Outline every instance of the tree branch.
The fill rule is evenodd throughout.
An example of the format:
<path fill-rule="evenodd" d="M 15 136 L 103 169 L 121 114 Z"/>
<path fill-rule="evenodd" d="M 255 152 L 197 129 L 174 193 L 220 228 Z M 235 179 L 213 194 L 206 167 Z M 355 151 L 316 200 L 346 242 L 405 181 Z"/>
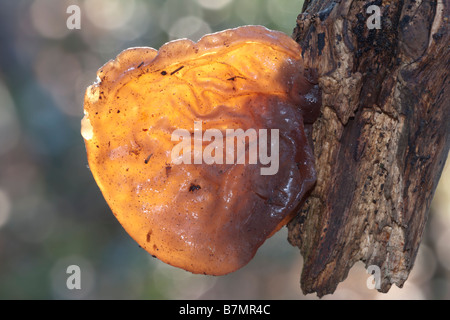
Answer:
<path fill-rule="evenodd" d="M 392 1 L 322 0 L 305 1 L 304 12 L 299 15 L 293 37 L 302 47 L 305 65 L 318 74 L 318 81 L 323 93 L 322 115 L 314 124 L 312 133 L 318 178 L 315 188 L 296 218 L 288 225 L 290 243 L 299 247 L 305 261 L 301 278 L 301 286 L 304 293 L 316 292 L 320 296 L 334 292 L 339 282 L 345 279 L 354 263 L 360 260 L 367 265 L 377 265 L 381 270 L 381 292 L 387 292 L 393 283 L 401 287 L 412 269 L 422 236 L 432 198 L 449 151 L 450 141 L 450 103 L 448 67 L 450 61 L 448 20 L 449 4 L 444 1 L 406 0 Z M 369 5 L 378 5 L 381 9 L 381 29 L 369 29 L 366 22 L 370 15 L 366 11 Z"/>

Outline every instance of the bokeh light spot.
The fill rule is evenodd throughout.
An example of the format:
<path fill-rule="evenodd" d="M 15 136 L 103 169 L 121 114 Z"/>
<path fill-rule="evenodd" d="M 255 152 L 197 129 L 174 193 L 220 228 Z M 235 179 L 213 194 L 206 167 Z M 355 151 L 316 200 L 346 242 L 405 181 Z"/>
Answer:
<path fill-rule="evenodd" d="M 19 139 L 20 131 L 19 123 L 16 116 L 14 103 L 10 94 L 4 83 L 0 80 L 0 155 L 4 154 L 11 150 L 17 143 Z"/>
<path fill-rule="evenodd" d="M 118 29 L 124 26 L 130 19 L 134 11 L 135 1 L 131 0 L 123 1 L 125 0 L 90 0 L 85 2 L 84 10 L 89 20 L 96 26 L 103 29 L 112 30 Z"/>
<path fill-rule="evenodd" d="M 66 1 L 42 0 L 35 0 L 30 8 L 30 14 L 33 25 L 39 34 L 44 37 L 54 39 L 62 39 L 72 31 L 67 28 L 66 21 L 69 16 L 66 12 L 68 6 L 73 3 Z"/>
<path fill-rule="evenodd" d="M 11 206 L 9 197 L 8 196 L 1 188 L 0 191 L 0 228 L 1 228 L 7 223 L 9 219 Z"/>
<path fill-rule="evenodd" d="M 268 0 L 267 5 L 267 13 L 272 22 L 277 24 L 280 31 L 283 31 L 287 33 L 291 33 L 295 25 L 296 18 L 299 12 L 301 12 L 302 7 L 302 3 L 299 1 L 283 0 Z"/>
<path fill-rule="evenodd" d="M 197 41 L 204 35 L 211 32 L 211 28 L 206 22 L 201 19 L 197 17 L 192 16 L 188 16 L 182 18 L 175 22 L 171 29 L 169 31 L 170 40 L 182 38 L 187 38 L 192 40 Z"/>
<path fill-rule="evenodd" d="M 233 0 L 197 0 L 198 3 L 203 7 L 207 9 L 214 10 L 219 10 L 230 4 Z"/>

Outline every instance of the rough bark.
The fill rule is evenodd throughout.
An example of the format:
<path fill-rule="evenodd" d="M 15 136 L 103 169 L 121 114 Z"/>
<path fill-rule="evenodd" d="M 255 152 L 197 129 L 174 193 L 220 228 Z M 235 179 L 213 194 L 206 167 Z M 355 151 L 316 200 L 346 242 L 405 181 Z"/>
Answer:
<path fill-rule="evenodd" d="M 299 16 L 293 37 L 302 47 L 306 66 L 316 73 L 323 93 L 321 115 L 313 126 L 312 134 L 318 179 L 314 189 L 296 218 L 288 226 L 290 243 L 299 247 L 304 259 L 300 285 L 305 294 L 315 292 L 320 296 L 334 292 L 339 282 L 345 279 L 354 263 L 360 260 L 368 266 L 375 265 L 381 268 L 381 292 L 387 292 L 393 283 L 402 287 L 413 266 L 422 236 L 432 198 L 449 151 L 450 141 L 450 100 L 448 70 L 450 64 L 449 2 L 426 0 L 373 1 L 349 0 L 306 0 L 303 11 Z M 371 4 L 381 7 L 381 29 L 368 29 L 366 20 L 372 15 L 365 11 Z"/>

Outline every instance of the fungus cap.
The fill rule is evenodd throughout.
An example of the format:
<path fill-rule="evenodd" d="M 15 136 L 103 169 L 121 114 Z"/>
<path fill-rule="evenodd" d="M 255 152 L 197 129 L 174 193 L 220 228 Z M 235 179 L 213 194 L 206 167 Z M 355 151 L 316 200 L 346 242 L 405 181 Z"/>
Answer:
<path fill-rule="evenodd" d="M 99 69 L 97 81 L 86 90 L 81 132 L 85 141 L 89 166 L 96 181 L 112 211 L 123 227 L 140 246 L 164 262 L 194 273 L 221 275 L 237 270 L 249 262 L 263 242 L 291 219 L 315 181 L 314 159 L 304 131 L 303 115 L 318 107 L 320 103 L 317 88 L 305 78 L 300 46 L 285 34 L 258 26 L 246 26 L 205 36 L 196 43 L 186 39 L 169 42 L 157 50 L 144 47 L 127 49 Z M 201 152 L 214 150 L 226 158 L 218 146 L 225 146 L 227 129 L 259 132 L 279 130 L 279 168 L 275 174 L 261 175 L 261 169 L 269 167 L 265 162 L 250 163 L 250 147 L 245 148 L 246 162 L 194 163 L 195 153 L 191 164 L 174 161 L 172 151 L 180 141 L 173 141 L 172 134 L 177 130 L 187 130 L 192 136 L 192 150 L 199 151 L 195 147 L 197 133 L 201 136 L 211 129 L 224 134 L 222 141 L 219 136 L 200 141 Z M 272 144 L 269 151 L 276 152 Z"/>

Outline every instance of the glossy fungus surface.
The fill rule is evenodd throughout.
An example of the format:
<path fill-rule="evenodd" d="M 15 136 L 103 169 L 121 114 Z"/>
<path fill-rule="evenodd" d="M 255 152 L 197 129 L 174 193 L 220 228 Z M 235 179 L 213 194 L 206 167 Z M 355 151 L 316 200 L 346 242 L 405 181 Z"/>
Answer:
<path fill-rule="evenodd" d="M 287 35 L 258 26 L 246 26 L 205 36 L 197 43 L 185 39 L 169 42 L 158 50 L 143 47 L 127 49 L 99 70 L 97 82 L 86 90 L 81 133 L 85 141 L 90 169 L 109 206 L 120 223 L 142 248 L 166 263 L 197 273 L 220 275 L 235 271 L 249 262 L 263 242 L 292 218 L 307 193 L 315 182 L 314 158 L 304 132 L 304 117 L 310 117 L 319 106 L 318 89 L 304 77 L 301 47 Z M 278 168 L 269 174 L 261 173 L 271 165 L 257 157 L 257 163 L 251 163 L 252 138 L 261 150 L 261 130 L 268 131 L 268 153 L 278 157 Z M 233 154 L 233 161 L 227 162 L 227 152 L 221 149 L 231 139 L 225 135 L 231 129 L 257 133 L 240 141 L 236 138 L 235 144 L 248 142 L 244 149 L 246 162 L 238 161 L 238 154 Z M 190 164 L 173 157 L 173 149 L 188 137 L 172 138 L 177 129 L 189 133 L 192 155 Z M 214 155 L 215 162 L 194 160 L 200 151 Z M 270 143 L 276 132 L 279 138 L 276 146 Z M 207 138 L 205 134 L 213 129 L 216 134 Z"/>

